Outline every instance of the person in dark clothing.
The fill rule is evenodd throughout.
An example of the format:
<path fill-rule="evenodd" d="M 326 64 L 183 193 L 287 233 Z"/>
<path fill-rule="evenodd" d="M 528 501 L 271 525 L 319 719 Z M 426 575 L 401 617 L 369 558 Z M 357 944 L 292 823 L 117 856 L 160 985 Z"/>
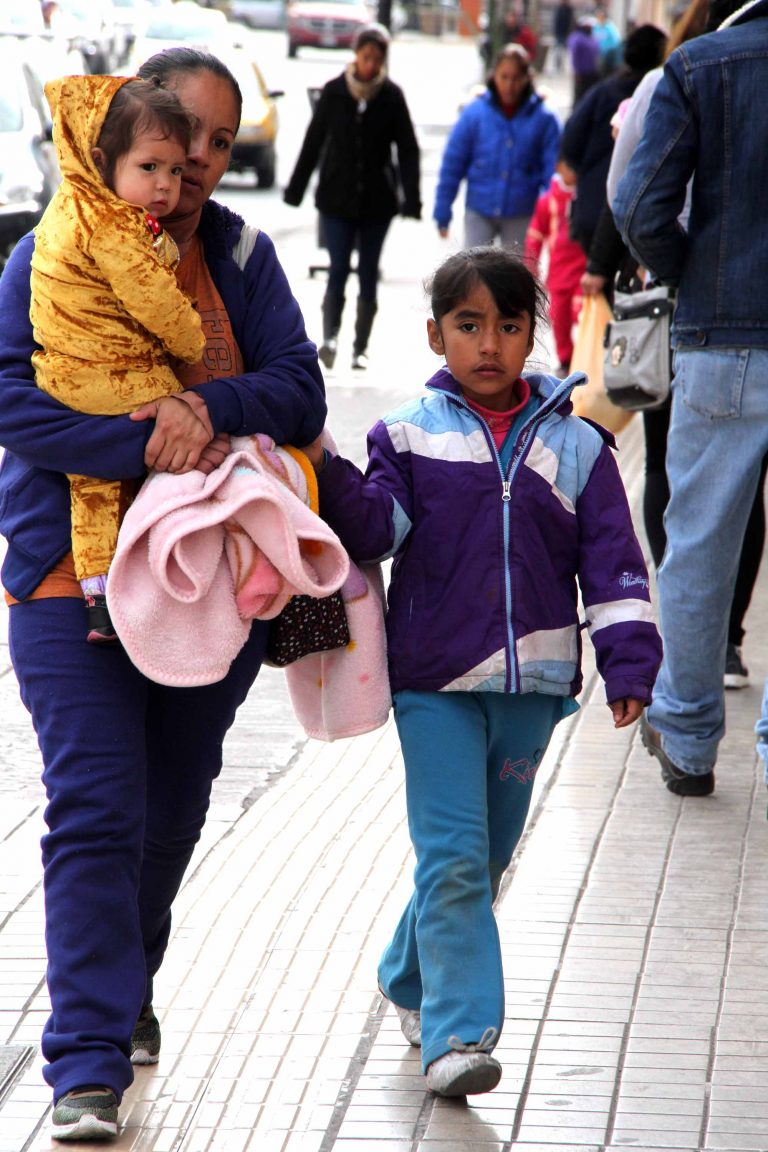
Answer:
<path fill-rule="evenodd" d="M 553 34 L 554 38 L 553 57 L 553 65 L 556 72 L 562 71 L 564 61 L 567 55 L 568 38 L 574 29 L 575 16 L 571 0 L 561 0 L 553 12 Z"/>
<path fill-rule="evenodd" d="M 421 219 L 419 148 L 403 91 L 386 76 L 389 35 L 384 27 L 374 23 L 360 30 L 355 41 L 355 57 L 342 74 L 328 82 L 323 88 L 284 195 L 286 204 L 299 206 L 315 167 L 320 166 L 315 202 L 320 213 L 321 234 L 331 257 L 328 284 L 322 307 L 323 341 L 318 354 L 325 367 L 331 368 L 335 361 L 352 253 L 357 246 L 359 286 L 352 368 L 367 368 L 367 347 L 377 309 L 377 287 L 381 252 L 391 220 L 398 214 Z M 392 159 L 393 144 L 397 151 L 398 165 Z"/>
<path fill-rule="evenodd" d="M 624 47 L 624 63 L 619 71 L 594 85 L 581 100 L 566 123 L 562 140 L 562 154 L 577 174 L 579 193 L 572 210 L 572 235 L 589 255 L 591 242 L 606 200 L 606 182 L 614 143 L 611 124 L 611 119 L 622 101 L 630 97 L 644 75 L 662 62 L 667 38 L 664 32 L 652 25 L 642 25 L 630 34 Z"/>
<path fill-rule="evenodd" d="M 575 28 L 568 37 L 567 44 L 573 76 L 573 109 L 578 104 L 585 94 L 600 78 L 600 48 L 592 33 L 593 22 L 591 17 L 579 18 Z"/>

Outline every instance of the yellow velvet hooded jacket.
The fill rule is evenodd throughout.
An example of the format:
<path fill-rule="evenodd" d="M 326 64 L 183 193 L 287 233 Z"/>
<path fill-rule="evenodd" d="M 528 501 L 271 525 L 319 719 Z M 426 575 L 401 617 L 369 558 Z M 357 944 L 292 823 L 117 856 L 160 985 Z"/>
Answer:
<path fill-rule="evenodd" d="M 93 75 L 66 77 L 46 84 L 46 93 L 53 113 L 54 139 L 63 179 L 35 231 L 30 314 L 36 339 L 43 349 L 32 357 L 39 386 L 75 410 L 95 414 L 114 414 L 129 411 L 147 401 L 181 390 L 168 362 L 169 355 L 194 363 L 205 348 L 200 319 L 187 296 L 180 291 L 173 271 L 154 248 L 144 209 L 121 200 L 106 186 L 91 155 L 114 94 L 131 78 Z"/>

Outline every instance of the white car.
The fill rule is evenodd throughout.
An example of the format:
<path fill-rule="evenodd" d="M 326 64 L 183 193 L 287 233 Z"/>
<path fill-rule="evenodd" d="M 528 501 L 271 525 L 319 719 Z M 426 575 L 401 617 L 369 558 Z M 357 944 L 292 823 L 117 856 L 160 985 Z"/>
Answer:
<path fill-rule="evenodd" d="M 51 117 L 43 89 L 43 81 L 36 59 L 38 45 L 4 37 L 0 42 L 0 267 L 18 240 L 36 224 L 60 180 L 60 175 L 54 147 L 51 141 Z"/>
<path fill-rule="evenodd" d="M 231 0 L 230 7 L 230 18 L 235 21 L 254 29 L 284 29 L 286 20 L 286 0 Z"/>

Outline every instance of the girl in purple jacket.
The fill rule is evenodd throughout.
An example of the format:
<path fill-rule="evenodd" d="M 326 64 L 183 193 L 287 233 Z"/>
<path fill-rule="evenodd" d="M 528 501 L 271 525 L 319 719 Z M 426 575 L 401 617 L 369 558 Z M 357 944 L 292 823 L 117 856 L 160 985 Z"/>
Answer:
<path fill-rule="evenodd" d="M 636 721 L 649 701 L 662 650 L 650 607 L 648 578 L 608 433 L 573 416 L 569 393 L 584 377 L 556 378 L 523 371 L 547 297 L 524 263 L 503 249 L 487 247 L 463 251 L 445 261 L 432 280 L 428 344 L 446 362 L 422 395 L 376 424 L 370 433 L 367 473 L 315 443 L 307 450 L 318 473 L 321 509 L 356 561 L 393 559 L 387 618 L 389 671 L 405 765 L 409 827 L 416 856 L 415 890 L 378 967 L 379 986 L 396 1008 L 405 1037 L 421 1050 L 428 1088 L 443 1097 L 490 1091 L 501 1078 L 501 1066 L 492 1055 L 504 1020 L 503 972 L 493 902 L 524 827 L 535 774 L 557 722 L 578 708 L 574 699 L 581 687 L 578 588 L 615 726 L 624 727 Z"/>

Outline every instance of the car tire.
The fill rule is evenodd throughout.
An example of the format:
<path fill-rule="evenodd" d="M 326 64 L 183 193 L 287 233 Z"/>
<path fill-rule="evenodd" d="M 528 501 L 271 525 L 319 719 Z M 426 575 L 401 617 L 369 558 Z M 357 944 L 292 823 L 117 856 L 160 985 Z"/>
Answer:
<path fill-rule="evenodd" d="M 255 166 L 257 184 L 260 189 L 269 189 L 274 186 L 276 177 L 276 158 L 274 149 L 271 148 L 263 153 L 257 160 Z"/>
<path fill-rule="evenodd" d="M 294 41 L 289 40 L 288 45 L 288 53 L 287 51 L 288 58 L 296 58 L 298 51 L 298 46 Z"/>

